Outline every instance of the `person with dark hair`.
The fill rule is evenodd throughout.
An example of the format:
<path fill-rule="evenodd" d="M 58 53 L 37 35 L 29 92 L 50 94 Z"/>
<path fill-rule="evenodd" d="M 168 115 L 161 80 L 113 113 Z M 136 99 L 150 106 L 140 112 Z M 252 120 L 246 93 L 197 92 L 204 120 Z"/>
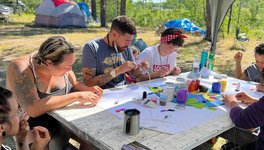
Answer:
<path fill-rule="evenodd" d="M 49 129 L 52 134 L 52 137 L 62 129 L 56 120 L 47 114 L 46 113 L 68 105 L 74 102 L 79 102 L 82 104 L 96 105 L 102 95 L 102 90 L 99 86 L 88 87 L 78 81 L 77 80 L 72 70 L 72 66 L 75 61 L 74 46 L 63 37 L 61 36 L 54 36 L 49 38 L 40 46 L 39 50 L 29 55 L 24 56 L 12 61 L 8 67 L 6 81 L 7 88 L 13 91 L 16 98 L 19 104 L 29 115 L 29 124 L 31 127 L 38 126 L 43 126 Z M 67 132 L 62 131 L 63 134 Z"/>
<path fill-rule="evenodd" d="M 6 138 L 10 137 L 15 136 L 16 148 L 18 150 L 28 150 L 30 149 L 27 141 L 27 135 L 29 134 L 29 130 L 27 120 L 28 117 L 25 114 L 19 107 L 18 109 L 18 104 L 15 98 L 10 91 L 1 87 L 0 88 L 0 144 L 1 150 L 11 150 L 8 146 L 4 145 L 3 146 L 3 142 Z M 33 142 L 31 148 L 31 150 L 41 150 L 48 149 L 48 144 L 50 140 L 50 136 L 48 131 L 45 127 L 37 126 L 33 128 L 33 138 L 34 136 Z"/>
<path fill-rule="evenodd" d="M 139 70 L 138 65 L 135 64 L 133 54 L 129 48 L 130 44 L 134 37 L 137 33 L 135 25 L 133 21 L 129 17 L 125 16 L 117 16 L 113 21 L 109 33 L 105 37 L 93 40 L 86 43 L 83 49 L 82 60 L 82 70 L 83 78 L 87 86 L 92 86 L 97 85 L 105 89 L 127 84 L 127 77 L 131 77 L 134 79 L 140 75 L 141 75 L 140 68 Z"/>
<path fill-rule="evenodd" d="M 238 79 L 249 81 L 260 82 L 264 79 L 263 78 L 261 74 L 263 72 L 264 66 L 264 43 L 263 43 L 259 45 L 255 48 L 255 61 L 257 61 L 248 67 L 242 72 L 242 71 L 241 63 L 243 55 L 241 52 L 236 53 L 234 57 L 236 63 L 235 70 L 235 77 Z"/>
<path fill-rule="evenodd" d="M 182 71 L 181 70 L 177 65 L 176 63 L 177 51 L 178 48 L 183 46 L 184 40 L 184 38 L 188 38 L 186 36 L 182 34 L 181 30 L 176 28 L 167 28 L 166 30 L 162 32 L 160 42 L 160 44 L 146 48 L 142 53 L 140 53 L 137 63 L 141 63 L 141 62 L 145 61 L 149 63 L 149 68 L 147 73 L 138 78 L 137 79 L 138 82 L 141 81 L 153 79 L 157 78 L 161 78 L 168 75 L 174 75 L 178 74 Z"/>

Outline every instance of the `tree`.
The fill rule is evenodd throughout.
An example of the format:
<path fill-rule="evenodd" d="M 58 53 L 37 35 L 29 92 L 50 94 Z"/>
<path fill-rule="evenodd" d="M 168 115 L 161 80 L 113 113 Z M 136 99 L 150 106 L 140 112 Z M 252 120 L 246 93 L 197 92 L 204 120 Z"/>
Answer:
<path fill-rule="evenodd" d="M 121 0 L 120 14 L 121 15 L 126 15 L 126 0 Z"/>
<path fill-rule="evenodd" d="M 91 14 L 94 20 L 96 21 L 97 20 L 96 11 L 96 0 L 91 0 L 91 12 L 92 10 Z"/>
<path fill-rule="evenodd" d="M 101 27 L 107 27 L 106 22 L 106 0 L 100 0 L 100 13 L 101 23 Z"/>
<path fill-rule="evenodd" d="M 238 14 L 238 18 L 237 23 L 241 22 L 240 21 L 240 16 L 242 3 L 243 2 L 239 1 L 239 7 Z"/>

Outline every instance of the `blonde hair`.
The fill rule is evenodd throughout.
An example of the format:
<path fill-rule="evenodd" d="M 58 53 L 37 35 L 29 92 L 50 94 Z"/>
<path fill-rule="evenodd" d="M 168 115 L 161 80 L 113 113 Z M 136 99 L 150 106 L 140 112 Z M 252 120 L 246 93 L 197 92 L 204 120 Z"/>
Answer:
<path fill-rule="evenodd" d="M 61 36 L 54 36 L 47 39 L 47 40 L 43 42 L 38 51 L 38 53 L 36 57 L 35 56 L 36 61 L 38 64 L 45 63 L 46 60 L 51 60 L 54 65 L 57 65 L 63 61 L 63 57 L 65 54 L 69 54 L 74 53 L 75 49 L 74 46 L 63 37 Z"/>

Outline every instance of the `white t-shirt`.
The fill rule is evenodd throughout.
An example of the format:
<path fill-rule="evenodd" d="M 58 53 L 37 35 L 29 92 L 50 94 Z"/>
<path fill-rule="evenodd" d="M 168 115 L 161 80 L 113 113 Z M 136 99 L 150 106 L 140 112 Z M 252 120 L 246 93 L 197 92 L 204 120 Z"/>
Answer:
<path fill-rule="evenodd" d="M 172 71 L 175 66 L 176 68 L 176 59 L 177 53 L 175 52 L 172 53 L 168 56 L 161 56 L 158 51 L 158 45 L 154 45 L 156 46 L 147 47 L 142 53 L 141 52 L 137 61 L 136 60 L 137 64 L 138 64 L 144 61 L 147 61 L 149 64 L 149 70 L 148 68 L 149 73 L 152 73 L 158 71 L 163 68 L 165 67 Z"/>

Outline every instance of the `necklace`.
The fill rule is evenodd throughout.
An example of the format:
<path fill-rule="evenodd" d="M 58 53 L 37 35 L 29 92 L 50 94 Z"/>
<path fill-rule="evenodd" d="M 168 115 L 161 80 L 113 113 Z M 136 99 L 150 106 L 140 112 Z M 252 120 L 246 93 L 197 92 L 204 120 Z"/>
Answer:
<path fill-rule="evenodd" d="M 161 54 L 161 49 L 159 44 L 158 49 L 160 60 L 160 65 L 163 66 Z M 167 65 L 168 63 L 168 57 L 170 56 L 166 56 L 167 59 L 165 64 L 163 65 Z"/>
<path fill-rule="evenodd" d="M 109 34 L 107 34 L 107 41 L 109 49 L 109 51 L 111 56 L 112 64 L 113 69 L 115 69 L 115 68 L 120 66 L 120 62 L 118 56 L 118 52 L 116 46 L 114 46 L 115 50 L 115 55 L 113 59 L 112 51 L 112 47 L 110 45 Z M 124 76 L 125 75 L 121 74 L 119 75 L 113 79 L 114 82 L 119 83 L 119 82 L 124 80 Z M 116 63 L 115 59 L 116 61 L 117 59 L 117 66 L 115 65 Z"/>
<path fill-rule="evenodd" d="M 112 54 L 111 50 L 112 52 L 112 47 L 110 45 L 109 34 L 107 34 L 107 41 L 109 49 L 110 54 L 111 56 L 112 64 L 113 68 L 115 68 L 119 66 L 120 65 L 118 60 L 117 60 L 118 64 L 116 67 L 115 63 L 116 65 L 116 61 L 115 60 L 119 58 L 118 57 L 116 47 L 114 47 L 115 49 L 115 54 L 114 59 Z"/>

